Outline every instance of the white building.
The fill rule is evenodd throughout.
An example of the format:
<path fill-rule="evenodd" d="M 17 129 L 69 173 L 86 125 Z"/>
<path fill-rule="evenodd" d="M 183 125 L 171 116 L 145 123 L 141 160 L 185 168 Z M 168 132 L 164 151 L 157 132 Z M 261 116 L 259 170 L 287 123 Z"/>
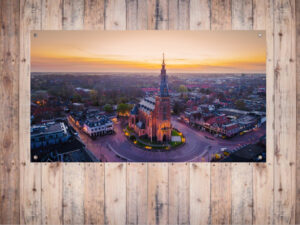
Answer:
<path fill-rule="evenodd" d="M 60 143 L 64 143 L 68 140 L 70 136 L 64 123 L 60 122 L 62 123 L 49 123 L 45 125 L 33 125 L 31 128 L 31 149 L 39 148 L 40 147 L 45 147 L 49 145 L 59 144 Z"/>
<path fill-rule="evenodd" d="M 96 117 L 87 119 L 84 123 L 83 128 L 82 130 L 91 137 L 101 136 L 102 135 L 109 134 L 113 133 L 113 122 L 110 120 L 105 116 L 98 116 Z"/>

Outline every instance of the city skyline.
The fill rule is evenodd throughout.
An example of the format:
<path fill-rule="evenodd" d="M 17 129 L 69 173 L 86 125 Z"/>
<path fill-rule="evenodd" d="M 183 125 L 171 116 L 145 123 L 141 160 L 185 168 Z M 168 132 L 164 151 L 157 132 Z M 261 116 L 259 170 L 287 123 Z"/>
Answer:
<path fill-rule="evenodd" d="M 36 72 L 147 72 L 155 72 L 160 68 L 162 53 L 165 52 L 169 73 L 265 73 L 266 49 L 265 36 L 265 32 L 261 31 L 151 31 L 33 31 L 31 34 L 31 71 Z"/>

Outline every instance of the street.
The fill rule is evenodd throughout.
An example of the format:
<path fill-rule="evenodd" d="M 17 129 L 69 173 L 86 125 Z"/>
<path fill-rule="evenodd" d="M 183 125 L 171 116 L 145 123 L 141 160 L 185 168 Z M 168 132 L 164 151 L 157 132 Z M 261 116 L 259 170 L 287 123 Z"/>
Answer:
<path fill-rule="evenodd" d="M 230 139 L 223 139 L 217 138 L 206 132 L 197 130 L 186 125 L 186 124 L 179 122 L 174 118 L 172 118 L 172 126 L 182 132 L 186 139 L 186 143 L 177 149 L 163 152 L 156 152 L 142 149 L 137 147 L 132 143 L 128 141 L 123 133 L 119 120 L 114 126 L 115 134 L 98 137 L 95 141 L 76 127 L 73 126 L 78 133 L 81 140 L 92 153 L 99 159 L 104 162 L 122 162 L 126 161 L 133 162 L 182 162 L 191 161 L 195 162 L 204 161 L 209 161 L 212 157 L 213 154 L 220 152 L 220 148 L 227 148 L 227 151 L 231 151 L 239 146 L 251 143 L 255 143 L 259 138 L 265 134 L 265 128 L 259 128 L 255 131 L 247 133 L 242 136 L 237 136 Z"/>

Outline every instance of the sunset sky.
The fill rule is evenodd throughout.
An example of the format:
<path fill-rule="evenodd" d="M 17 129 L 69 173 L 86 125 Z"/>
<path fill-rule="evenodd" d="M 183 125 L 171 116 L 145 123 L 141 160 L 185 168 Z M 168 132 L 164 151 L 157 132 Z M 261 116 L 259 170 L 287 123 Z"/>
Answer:
<path fill-rule="evenodd" d="M 165 54 L 167 72 L 232 73 L 265 73 L 266 47 L 265 32 L 261 31 L 145 31 L 33 31 L 31 34 L 31 72 L 158 72 L 161 66 L 162 56 L 163 51 Z"/>

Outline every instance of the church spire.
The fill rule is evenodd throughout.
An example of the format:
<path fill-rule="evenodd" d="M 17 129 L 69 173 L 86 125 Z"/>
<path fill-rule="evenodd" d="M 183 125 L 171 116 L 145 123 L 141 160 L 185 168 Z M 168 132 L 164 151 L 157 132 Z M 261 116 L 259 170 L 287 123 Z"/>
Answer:
<path fill-rule="evenodd" d="M 161 78 L 160 91 L 160 95 L 161 97 L 165 97 L 169 96 L 168 89 L 167 76 L 165 66 L 165 61 L 164 52 L 163 54 L 163 58 L 161 72 Z"/>

